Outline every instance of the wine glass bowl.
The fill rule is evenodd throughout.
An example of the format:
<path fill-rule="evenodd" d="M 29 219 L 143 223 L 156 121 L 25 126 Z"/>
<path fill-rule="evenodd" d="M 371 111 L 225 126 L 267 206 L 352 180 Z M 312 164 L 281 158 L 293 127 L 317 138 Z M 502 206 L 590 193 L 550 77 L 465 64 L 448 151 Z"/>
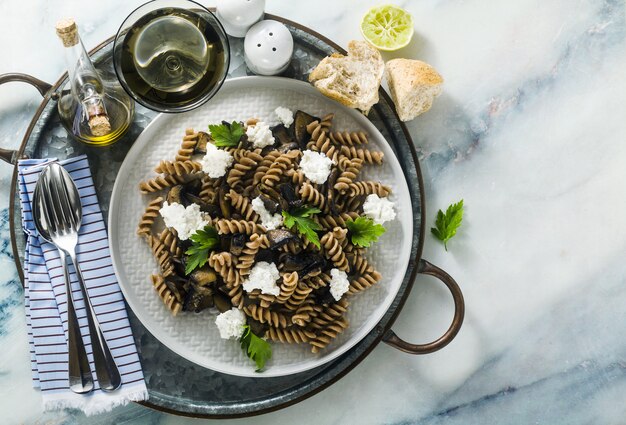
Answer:
<path fill-rule="evenodd" d="M 161 112 L 183 112 L 196 108 L 210 99 L 219 90 L 227 75 L 230 59 L 228 38 L 222 26 L 214 14 L 199 4 L 189 0 L 155 0 L 144 4 L 136 9 L 124 20 L 115 38 L 113 50 L 114 69 L 122 86 L 137 102 L 148 108 Z"/>

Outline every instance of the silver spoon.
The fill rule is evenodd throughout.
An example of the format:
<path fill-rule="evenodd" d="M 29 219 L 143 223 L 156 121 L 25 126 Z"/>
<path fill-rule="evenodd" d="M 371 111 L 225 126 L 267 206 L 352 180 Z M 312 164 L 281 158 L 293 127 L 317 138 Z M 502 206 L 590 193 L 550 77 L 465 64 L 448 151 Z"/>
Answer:
<path fill-rule="evenodd" d="M 65 265 L 65 254 L 69 255 L 75 267 L 77 276 L 87 311 L 87 318 L 89 330 L 91 337 L 95 368 L 100 387 L 104 391 L 113 391 L 121 386 L 121 378 L 117 366 L 105 339 L 93 307 L 87 293 L 79 264 L 76 258 L 75 250 L 78 240 L 78 233 L 82 220 L 82 210 L 79 193 L 70 175 L 59 164 L 51 163 L 42 173 L 40 180 L 43 184 L 42 189 L 44 203 L 53 214 L 56 219 L 55 233 L 48 231 L 51 242 L 64 253 L 61 258 Z"/>

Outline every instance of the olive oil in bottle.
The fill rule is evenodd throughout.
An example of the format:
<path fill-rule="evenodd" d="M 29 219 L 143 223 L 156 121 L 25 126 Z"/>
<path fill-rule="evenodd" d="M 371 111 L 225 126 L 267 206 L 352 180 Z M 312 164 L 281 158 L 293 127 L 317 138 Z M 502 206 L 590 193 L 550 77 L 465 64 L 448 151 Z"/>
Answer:
<path fill-rule="evenodd" d="M 57 34 L 63 43 L 68 71 L 68 82 L 69 90 L 63 90 L 58 101 L 58 108 L 61 120 L 68 132 L 75 138 L 87 144 L 103 146 L 111 144 L 123 136 L 132 121 L 134 110 L 134 103 L 124 91 L 117 81 L 104 79 L 94 66 L 83 45 L 78 34 L 77 26 L 73 19 L 65 19 L 58 22 L 56 28 Z"/>
<path fill-rule="evenodd" d="M 225 66 L 225 46 L 219 35 L 203 17 L 191 10 L 176 8 L 163 8 L 151 12 L 141 18 L 132 26 L 124 37 L 121 49 L 120 67 L 126 84 L 132 93 L 148 107 L 152 104 L 175 108 L 192 104 L 200 100 L 220 82 Z"/>

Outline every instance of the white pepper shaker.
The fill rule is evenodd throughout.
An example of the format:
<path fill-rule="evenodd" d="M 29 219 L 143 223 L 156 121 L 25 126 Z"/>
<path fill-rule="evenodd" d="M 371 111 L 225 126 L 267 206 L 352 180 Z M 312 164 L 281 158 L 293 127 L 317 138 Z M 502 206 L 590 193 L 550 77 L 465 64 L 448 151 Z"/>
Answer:
<path fill-rule="evenodd" d="M 216 9 L 217 17 L 229 36 L 243 38 L 250 27 L 263 18 L 265 6 L 265 0 L 217 0 Z"/>
<path fill-rule="evenodd" d="M 287 68 L 292 58 L 294 45 L 292 35 L 286 26 L 279 22 L 272 20 L 264 20 L 257 23 L 251 27 L 246 35 L 244 42 L 244 46 L 245 60 L 248 68 L 256 74 L 263 75 L 274 75 L 279 74 Z"/>

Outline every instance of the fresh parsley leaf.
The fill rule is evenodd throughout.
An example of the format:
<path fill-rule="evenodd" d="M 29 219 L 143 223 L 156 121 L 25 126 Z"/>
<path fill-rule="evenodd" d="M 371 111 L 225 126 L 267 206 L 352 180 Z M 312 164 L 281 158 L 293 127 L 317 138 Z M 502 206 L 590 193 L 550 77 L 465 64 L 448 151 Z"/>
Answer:
<path fill-rule="evenodd" d="M 239 122 L 234 121 L 229 125 L 225 124 L 209 125 L 209 130 L 214 141 L 214 145 L 218 147 L 230 147 L 237 146 L 244 133 L 244 128 Z"/>
<path fill-rule="evenodd" d="M 205 228 L 199 230 L 191 236 L 192 246 L 184 253 L 188 255 L 186 262 L 185 273 L 187 275 L 197 268 L 204 266 L 208 258 L 209 251 L 215 247 L 219 242 L 219 237 L 216 229 L 210 226 L 206 226 Z"/>
<path fill-rule="evenodd" d="M 256 363 L 256 372 L 260 372 L 264 368 L 265 364 L 272 356 L 272 347 L 268 342 L 260 338 L 252 332 L 249 325 L 244 325 L 244 331 L 240 339 L 241 348 L 242 348 L 248 357 Z"/>
<path fill-rule="evenodd" d="M 322 227 L 310 217 L 313 215 L 322 212 L 317 208 L 310 208 L 305 206 L 294 208 L 291 212 L 285 211 L 281 211 L 284 218 L 284 224 L 287 228 L 291 229 L 295 228 L 299 234 L 305 237 L 318 248 L 320 248 L 320 242 L 316 231 L 322 230 Z"/>
<path fill-rule="evenodd" d="M 372 219 L 365 217 L 357 217 L 356 220 L 347 220 L 346 225 L 350 233 L 352 243 L 357 246 L 364 247 L 369 247 L 372 242 L 376 242 L 381 235 L 385 233 L 386 229 L 380 224 L 375 224 Z"/>
<path fill-rule="evenodd" d="M 457 230 L 461 224 L 463 215 L 463 199 L 457 203 L 449 206 L 445 214 L 440 210 L 438 211 L 435 223 L 436 227 L 431 228 L 432 234 L 440 240 L 443 241 L 445 250 L 447 251 L 447 243 L 451 238 L 455 236 Z"/>

